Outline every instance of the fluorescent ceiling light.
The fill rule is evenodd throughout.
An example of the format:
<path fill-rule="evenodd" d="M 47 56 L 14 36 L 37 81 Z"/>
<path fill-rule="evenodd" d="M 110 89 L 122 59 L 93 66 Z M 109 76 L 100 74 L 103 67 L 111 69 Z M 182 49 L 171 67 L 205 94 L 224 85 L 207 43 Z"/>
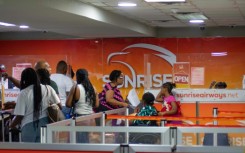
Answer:
<path fill-rule="evenodd" d="M 20 25 L 19 28 L 26 29 L 30 27 L 26 25 Z"/>
<path fill-rule="evenodd" d="M 205 21 L 203 20 L 191 20 L 188 22 L 193 23 L 203 23 Z"/>
<path fill-rule="evenodd" d="M 177 14 L 179 13 L 173 15 L 173 16 L 178 19 L 181 20 L 207 20 L 208 18 L 202 14 L 198 13 L 194 13 L 182 14 Z"/>
<path fill-rule="evenodd" d="M 4 22 L 0 22 L 0 25 L 5 26 L 17 26 L 14 24 L 6 23 Z"/>
<path fill-rule="evenodd" d="M 120 2 L 119 1 L 118 6 L 129 7 L 133 7 L 138 5 L 136 3 L 124 2 Z"/>
<path fill-rule="evenodd" d="M 187 0 L 144 0 L 147 2 L 185 2 Z"/>
<path fill-rule="evenodd" d="M 227 56 L 227 52 L 213 52 L 212 51 L 211 56 Z"/>

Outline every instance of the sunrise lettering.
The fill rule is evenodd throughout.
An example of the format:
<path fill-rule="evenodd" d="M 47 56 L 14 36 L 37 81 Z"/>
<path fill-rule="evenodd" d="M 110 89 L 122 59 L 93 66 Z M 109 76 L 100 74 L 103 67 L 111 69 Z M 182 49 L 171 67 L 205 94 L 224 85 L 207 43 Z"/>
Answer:
<path fill-rule="evenodd" d="M 150 78 L 146 80 L 149 80 L 149 87 L 161 88 L 159 87 L 161 87 L 163 83 L 168 82 L 172 82 L 172 74 L 155 74 L 148 77 Z M 145 81 L 144 82 L 145 76 L 141 74 L 142 75 L 136 75 L 136 77 L 134 78 L 132 78 L 127 75 L 124 76 L 124 83 L 120 86 L 117 87 L 122 88 L 120 87 L 128 88 L 130 86 L 137 88 L 144 87 Z M 103 82 L 106 83 L 110 82 L 109 77 L 109 75 L 104 75 L 103 78 Z"/>

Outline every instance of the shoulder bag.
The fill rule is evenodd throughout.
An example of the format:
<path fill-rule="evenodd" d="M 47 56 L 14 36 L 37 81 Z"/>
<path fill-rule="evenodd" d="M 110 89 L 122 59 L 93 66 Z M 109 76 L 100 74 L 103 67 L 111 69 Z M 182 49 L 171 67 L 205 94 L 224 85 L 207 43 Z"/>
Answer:
<path fill-rule="evenodd" d="M 47 115 L 48 117 L 49 123 L 51 123 L 63 120 L 65 119 L 65 117 L 63 113 L 60 109 L 58 105 L 55 103 L 51 101 L 48 101 Z M 47 90 L 47 96 L 48 94 L 49 93 L 53 94 L 50 92 L 49 91 L 49 90 L 46 86 Z"/>

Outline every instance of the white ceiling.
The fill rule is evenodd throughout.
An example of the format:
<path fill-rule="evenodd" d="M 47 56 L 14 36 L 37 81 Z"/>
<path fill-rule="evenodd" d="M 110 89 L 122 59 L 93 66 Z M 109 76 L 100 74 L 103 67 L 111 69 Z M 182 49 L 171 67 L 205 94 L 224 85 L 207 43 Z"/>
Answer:
<path fill-rule="evenodd" d="M 17 27 L 8 27 L 0 26 L 0 39 L 72 39 L 120 37 L 166 37 L 177 36 L 180 35 L 173 31 L 181 31 L 186 32 L 187 30 L 192 31 L 199 29 L 199 27 L 204 27 L 214 34 L 220 36 L 227 32 L 227 29 L 232 28 L 233 32 L 237 29 L 240 36 L 244 36 L 245 18 L 245 0 L 188 0 L 184 3 L 148 3 L 143 0 L 125 0 L 127 2 L 133 2 L 138 5 L 135 7 L 117 7 L 118 2 L 123 2 L 124 0 L 0 0 L 0 22 L 6 22 L 18 25 L 26 24 L 30 26 L 30 29 L 26 30 L 20 29 Z M 198 25 L 191 24 L 186 20 L 180 20 L 173 16 L 180 15 L 188 15 L 191 13 L 196 13 L 205 15 L 208 19 L 204 24 Z M 166 34 L 172 31 L 172 35 Z M 230 31 L 229 34 L 233 35 Z"/>

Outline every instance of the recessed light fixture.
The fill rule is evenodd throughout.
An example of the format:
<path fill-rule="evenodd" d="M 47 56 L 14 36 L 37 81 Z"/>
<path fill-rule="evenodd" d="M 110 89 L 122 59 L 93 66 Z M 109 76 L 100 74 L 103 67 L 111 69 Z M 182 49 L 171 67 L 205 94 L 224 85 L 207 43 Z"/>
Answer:
<path fill-rule="evenodd" d="M 147 2 L 185 2 L 187 0 L 144 0 Z"/>
<path fill-rule="evenodd" d="M 0 25 L 5 26 L 17 26 L 14 24 L 4 22 L 0 22 Z"/>
<path fill-rule="evenodd" d="M 20 25 L 19 28 L 26 29 L 30 27 L 26 25 Z"/>
<path fill-rule="evenodd" d="M 212 51 L 211 56 L 227 56 L 227 52 L 213 52 Z"/>
<path fill-rule="evenodd" d="M 174 16 L 174 17 L 180 20 L 198 20 L 196 19 L 201 20 L 208 20 L 208 18 L 202 14 L 197 12 L 192 12 L 188 13 L 187 11 L 187 13 L 183 12 L 178 12 L 172 15 Z"/>
<path fill-rule="evenodd" d="M 127 7 L 133 7 L 138 5 L 136 3 L 126 2 L 120 2 L 119 1 L 118 6 Z"/>
<path fill-rule="evenodd" d="M 204 20 L 189 20 L 190 23 L 204 23 Z"/>

